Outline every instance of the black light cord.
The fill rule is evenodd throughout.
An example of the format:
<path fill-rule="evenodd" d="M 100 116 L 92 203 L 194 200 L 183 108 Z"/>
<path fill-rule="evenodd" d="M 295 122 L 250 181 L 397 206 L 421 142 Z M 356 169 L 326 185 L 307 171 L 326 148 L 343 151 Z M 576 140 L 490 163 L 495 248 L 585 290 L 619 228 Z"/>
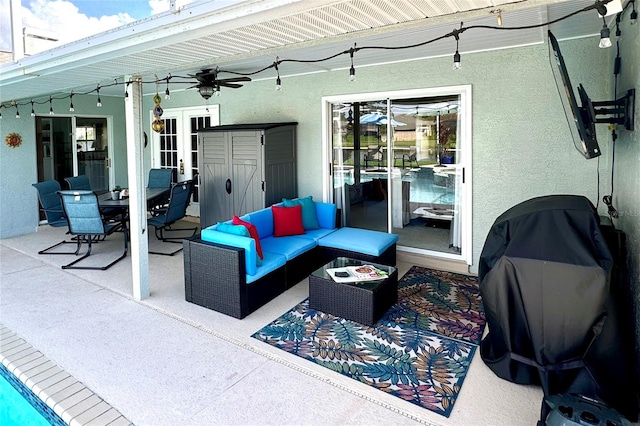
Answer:
<path fill-rule="evenodd" d="M 241 76 L 250 76 L 258 74 L 273 68 L 277 65 L 287 62 L 298 63 L 317 63 L 327 61 L 343 55 L 350 55 L 361 50 L 370 50 L 374 49 L 383 50 L 394 50 L 415 48 L 424 46 L 446 38 L 453 37 L 458 40 L 461 33 L 471 29 L 512 30 L 520 30 L 537 28 L 554 24 L 572 17 L 578 14 L 595 9 L 603 16 L 606 14 L 606 5 L 613 0 L 597 0 L 593 4 L 556 19 L 543 23 L 524 26 L 517 26 L 513 27 L 481 25 L 474 25 L 467 27 L 463 27 L 461 22 L 460 28 L 438 37 L 422 42 L 409 45 L 397 46 L 366 46 L 354 47 L 323 58 L 317 59 L 302 60 L 298 59 L 278 59 L 273 63 L 252 72 L 238 72 L 227 70 L 222 70 L 216 67 L 216 77 L 218 73 L 226 73 Z M 155 83 L 156 85 L 162 82 L 166 82 L 168 87 L 170 81 L 173 84 L 194 84 L 194 76 L 187 76 L 173 75 L 169 74 L 167 77 L 150 81 L 139 81 L 142 83 Z M 97 88 L 86 92 L 75 92 L 74 95 L 88 95 L 99 91 L 100 88 L 105 88 L 117 85 L 132 84 L 133 80 L 118 82 L 116 78 L 114 83 L 98 85 Z M 13 100 L 8 104 L 0 103 L 0 109 L 29 105 L 32 101 L 26 101 L 22 103 Z M 61 100 L 69 98 L 69 95 L 60 97 L 53 97 L 52 100 Z M 42 101 L 35 101 L 36 104 L 44 104 L 49 102 L 49 98 Z M 188 79 L 190 81 L 176 81 Z"/>

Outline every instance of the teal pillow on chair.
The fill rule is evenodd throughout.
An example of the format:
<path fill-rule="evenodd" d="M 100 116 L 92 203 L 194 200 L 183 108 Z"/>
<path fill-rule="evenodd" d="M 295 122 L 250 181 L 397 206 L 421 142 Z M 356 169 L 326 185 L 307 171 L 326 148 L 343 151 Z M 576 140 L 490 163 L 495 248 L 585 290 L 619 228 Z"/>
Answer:
<path fill-rule="evenodd" d="M 283 197 L 283 206 L 288 207 L 292 207 L 298 205 L 302 205 L 302 218 L 303 226 L 305 230 L 310 229 L 318 229 L 319 227 L 315 205 L 313 201 L 312 196 L 307 196 L 307 197 L 290 200 Z"/>
<path fill-rule="evenodd" d="M 242 236 L 251 237 L 250 233 L 247 227 L 242 225 L 235 225 L 223 222 L 219 222 L 216 226 L 216 230 L 224 233 Z M 256 266 L 262 266 L 262 261 L 260 257 L 256 255 Z"/>

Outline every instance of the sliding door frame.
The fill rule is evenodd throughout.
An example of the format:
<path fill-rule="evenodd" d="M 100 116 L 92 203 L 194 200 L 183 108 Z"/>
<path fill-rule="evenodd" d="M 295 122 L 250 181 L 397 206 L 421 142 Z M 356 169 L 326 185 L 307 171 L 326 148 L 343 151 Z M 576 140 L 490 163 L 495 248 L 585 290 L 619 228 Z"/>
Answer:
<path fill-rule="evenodd" d="M 448 253 L 410 247 L 399 246 L 397 250 L 418 254 L 422 254 L 434 257 L 466 262 L 468 266 L 472 264 L 472 218 L 473 214 L 472 206 L 472 85 L 453 86 L 421 89 L 339 95 L 322 97 L 321 101 L 322 131 L 322 162 L 323 184 L 322 191 L 324 201 L 335 202 L 334 195 L 332 170 L 333 152 L 332 144 L 333 126 L 332 104 L 374 101 L 382 99 L 395 100 L 413 98 L 425 98 L 455 95 L 460 97 L 460 107 L 458 111 L 460 121 L 458 147 L 460 151 L 459 165 L 462 169 L 463 180 L 460 197 L 462 208 L 461 228 L 462 242 L 459 254 Z M 391 220 L 389 219 L 389 231 L 391 228 Z"/>

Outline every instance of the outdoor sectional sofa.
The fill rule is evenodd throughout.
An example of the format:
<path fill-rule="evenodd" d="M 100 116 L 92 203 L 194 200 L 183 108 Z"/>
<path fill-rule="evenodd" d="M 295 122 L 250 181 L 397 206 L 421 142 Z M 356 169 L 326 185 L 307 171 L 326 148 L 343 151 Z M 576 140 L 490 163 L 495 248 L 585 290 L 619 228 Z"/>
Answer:
<path fill-rule="evenodd" d="M 221 232 L 218 228 L 225 229 L 220 223 L 203 229 L 200 234 L 184 241 L 185 299 L 190 302 L 238 318 L 243 318 L 308 276 L 311 272 L 339 256 L 343 256 L 381 264 L 395 266 L 398 235 L 362 229 L 346 227 L 336 227 L 337 209 L 335 204 L 314 201 L 307 197 L 314 209 L 317 219 L 317 229 L 306 229 L 300 235 L 274 236 L 274 213 L 271 207 L 263 209 L 244 215 L 240 219 L 255 225 L 264 257 L 260 261 L 255 239 L 250 236 Z M 232 224 L 231 219 L 224 224 Z"/>

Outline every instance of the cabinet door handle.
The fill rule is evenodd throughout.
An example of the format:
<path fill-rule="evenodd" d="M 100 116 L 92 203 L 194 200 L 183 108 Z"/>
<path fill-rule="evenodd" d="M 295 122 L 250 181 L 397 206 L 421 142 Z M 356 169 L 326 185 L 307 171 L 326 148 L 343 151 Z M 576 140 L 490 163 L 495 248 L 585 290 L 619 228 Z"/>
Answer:
<path fill-rule="evenodd" d="M 227 179 L 225 186 L 227 194 L 231 194 L 232 190 L 231 181 L 230 179 Z"/>

